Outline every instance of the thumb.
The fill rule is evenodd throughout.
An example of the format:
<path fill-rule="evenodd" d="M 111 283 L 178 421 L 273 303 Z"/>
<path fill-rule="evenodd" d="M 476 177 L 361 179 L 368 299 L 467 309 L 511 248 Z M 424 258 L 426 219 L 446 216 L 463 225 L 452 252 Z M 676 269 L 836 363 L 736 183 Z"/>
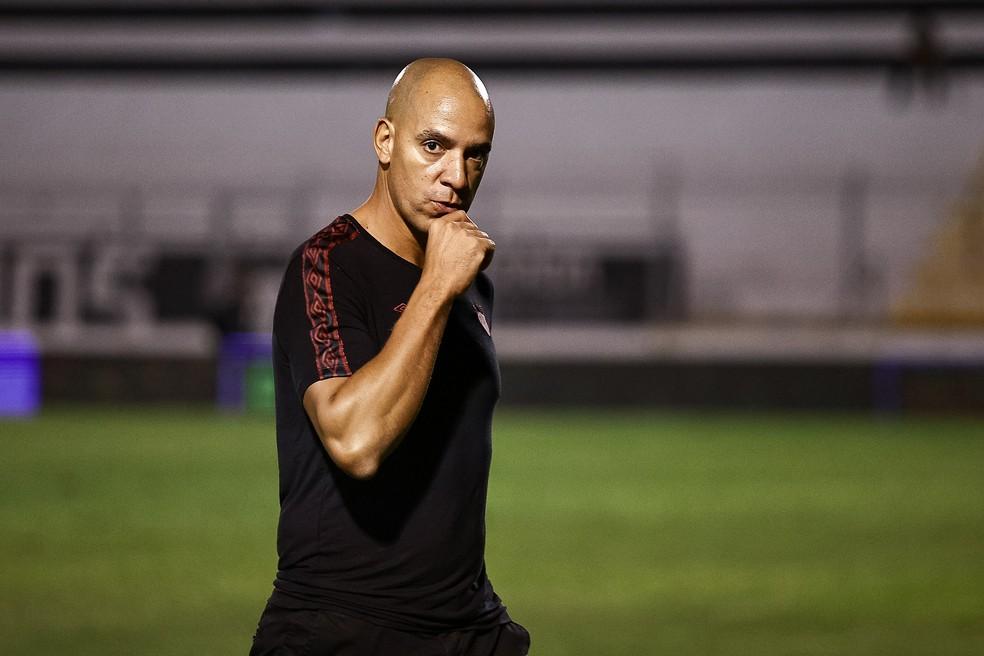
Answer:
<path fill-rule="evenodd" d="M 457 210 L 444 215 L 441 219 L 451 222 L 459 223 L 468 223 L 472 225 L 476 225 L 464 210 Z"/>

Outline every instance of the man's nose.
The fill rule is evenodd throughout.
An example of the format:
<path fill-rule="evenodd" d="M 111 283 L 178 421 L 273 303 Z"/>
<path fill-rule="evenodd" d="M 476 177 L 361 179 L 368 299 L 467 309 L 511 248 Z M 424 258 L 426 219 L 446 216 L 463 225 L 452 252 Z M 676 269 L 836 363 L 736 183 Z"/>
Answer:
<path fill-rule="evenodd" d="M 465 166 L 465 159 L 462 154 L 449 152 L 446 159 L 446 163 L 442 173 L 441 182 L 446 185 L 456 190 L 464 189 L 467 183 L 467 172 Z"/>

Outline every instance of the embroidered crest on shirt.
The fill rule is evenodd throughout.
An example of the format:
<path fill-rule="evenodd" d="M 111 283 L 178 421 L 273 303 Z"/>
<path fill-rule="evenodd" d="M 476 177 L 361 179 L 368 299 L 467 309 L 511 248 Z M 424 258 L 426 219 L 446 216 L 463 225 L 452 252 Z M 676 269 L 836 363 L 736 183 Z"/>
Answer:
<path fill-rule="evenodd" d="M 491 332 L 489 324 L 487 319 L 484 313 L 482 306 L 477 304 L 471 304 L 476 313 L 479 322 L 487 334 L 491 337 Z"/>

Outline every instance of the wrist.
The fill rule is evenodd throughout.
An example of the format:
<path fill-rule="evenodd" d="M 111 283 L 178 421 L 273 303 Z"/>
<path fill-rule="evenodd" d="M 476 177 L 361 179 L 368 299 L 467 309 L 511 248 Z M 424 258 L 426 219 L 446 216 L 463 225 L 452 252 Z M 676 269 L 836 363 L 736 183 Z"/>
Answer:
<path fill-rule="evenodd" d="M 430 272 L 425 269 L 415 290 L 415 294 L 419 293 L 423 299 L 430 304 L 437 306 L 449 306 L 456 295 L 456 293 L 453 287 L 446 277 Z"/>

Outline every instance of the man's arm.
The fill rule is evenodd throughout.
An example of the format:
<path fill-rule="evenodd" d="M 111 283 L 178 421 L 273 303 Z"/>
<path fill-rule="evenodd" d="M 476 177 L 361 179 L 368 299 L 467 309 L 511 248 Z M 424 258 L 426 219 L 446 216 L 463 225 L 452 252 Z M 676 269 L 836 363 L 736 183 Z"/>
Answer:
<path fill-rule="evenodd" d="M 350 377 L 325 379 L 310 385 L 303 396 L 304 407 L 330 457 L 347 474 L 360 479 L 372 478 L 384 458 L 394 449 L 417 415 L 426 393 L 453 300 L 467 289 L 479 270 L 488 264 L 495 245 L 461 210 L 435 220 L 429 230 L 421 278 L 382 350 Z"/>

